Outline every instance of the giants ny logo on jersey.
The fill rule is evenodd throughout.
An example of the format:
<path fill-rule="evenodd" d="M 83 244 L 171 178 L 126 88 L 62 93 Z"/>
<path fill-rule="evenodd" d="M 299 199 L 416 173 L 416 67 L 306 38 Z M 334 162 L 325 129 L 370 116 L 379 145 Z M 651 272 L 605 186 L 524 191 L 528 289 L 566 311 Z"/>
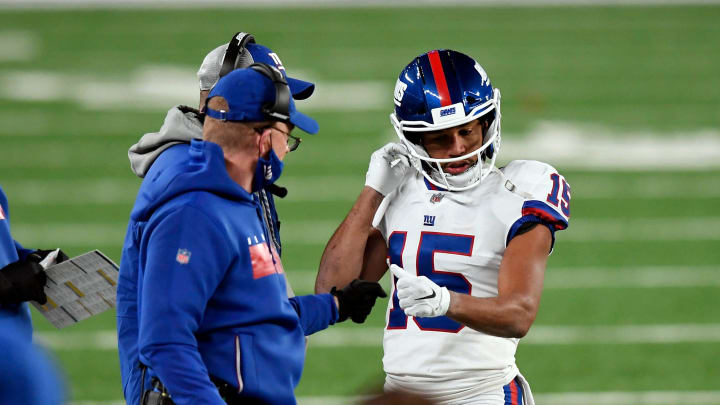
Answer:
<path fill-rule="evenodd" d="M 424 221 L 423 225 L 426 226 L 434 226 L 435 222 L 435 216 L 428 215 L 424 215 Z"/>

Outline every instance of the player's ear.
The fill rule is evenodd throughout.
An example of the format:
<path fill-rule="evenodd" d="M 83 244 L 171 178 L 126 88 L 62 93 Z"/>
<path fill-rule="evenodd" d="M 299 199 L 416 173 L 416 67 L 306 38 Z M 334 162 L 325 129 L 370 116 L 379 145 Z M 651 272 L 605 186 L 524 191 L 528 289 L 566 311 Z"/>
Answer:
<path fill-rule="evenodd" d="M 262 131 L 262 133 L 257 135 L 257 144 L 260 156 L 264 158 L 268 158 L 270 149 L 272 148 L 271 139 L 271 130 L 267 128 Z"/>
<path fill-rule="evenodd" d="M 482 126 L 483 134 L 487 134 L 486 133 L 489 128 L 490 124 L 490 120 L 488 119 L 483 119 L 482 122 Z"/>

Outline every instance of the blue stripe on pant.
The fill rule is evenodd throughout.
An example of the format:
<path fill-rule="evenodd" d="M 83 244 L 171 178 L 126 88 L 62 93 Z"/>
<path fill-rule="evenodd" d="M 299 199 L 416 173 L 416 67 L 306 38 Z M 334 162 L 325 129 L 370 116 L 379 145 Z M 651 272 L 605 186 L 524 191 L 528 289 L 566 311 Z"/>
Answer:
<path fill-rule="evenodd" d="M 508 384 L 503 387 L 505 399 L 504 401 L 505 405 L 523 405 L 523 390 L 521 384 L 516 377 Z"/>

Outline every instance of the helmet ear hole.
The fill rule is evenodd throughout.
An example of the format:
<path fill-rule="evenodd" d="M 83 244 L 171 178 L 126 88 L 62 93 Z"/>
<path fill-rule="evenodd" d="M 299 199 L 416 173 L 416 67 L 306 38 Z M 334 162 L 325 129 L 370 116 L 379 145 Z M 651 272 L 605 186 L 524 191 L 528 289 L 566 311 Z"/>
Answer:
<path fill-rule="evenodd" d="M 494 145 L 491 144 L 486 150 L 482 152 L 482 156 L 483 160 L 486 159 L 490 159 L 493 157 L 494 151 Z"/>

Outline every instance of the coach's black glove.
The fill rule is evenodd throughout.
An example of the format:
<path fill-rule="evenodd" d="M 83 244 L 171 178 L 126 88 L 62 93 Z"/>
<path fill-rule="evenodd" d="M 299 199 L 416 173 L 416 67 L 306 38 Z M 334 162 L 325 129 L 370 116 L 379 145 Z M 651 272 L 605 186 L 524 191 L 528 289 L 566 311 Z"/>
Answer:
<path fill-rule="evenodd" d="M 22 302 L 32 300 L 42 304 L 47 303 L 47 298 L 44 292 L 44 288 L 47 278 L 43 267 L 36 261 L 37 257 L 31 258 L 31 254 L 26 260 L 12 263 L 6 266 L 0 270 L 0 304 L 5 305 L 18 304 Z"/>
<path fill-rule="evenodd" d="M 363 323 L 371 311 L 378 297 L 384 298 L 388 296 L 379 284 L 380 283 L 356 279 L 339 291 L 334 286 L 329 293 L 338 298 L 339 308 L 339 316 L 338 323 L 350 318 L 356 323 Z"/>
<path fill-rule="evenodd" d="M 38 250 L 28 255 L 24 261 L 18 261 L 10 264 L 0 270 L 0 304 L 5 305 L 18 304 L 25 301 L 36 301 L 41 304 L 45 304 L 48 300 L 43 290 L 47 280 L 45 272 L 40 262 L 50 253 L 54 251 L 54 250 Z M 55 260 L 54 264 L 60 263 L 69 259 L 65 253 L 59 250 Z"/>

